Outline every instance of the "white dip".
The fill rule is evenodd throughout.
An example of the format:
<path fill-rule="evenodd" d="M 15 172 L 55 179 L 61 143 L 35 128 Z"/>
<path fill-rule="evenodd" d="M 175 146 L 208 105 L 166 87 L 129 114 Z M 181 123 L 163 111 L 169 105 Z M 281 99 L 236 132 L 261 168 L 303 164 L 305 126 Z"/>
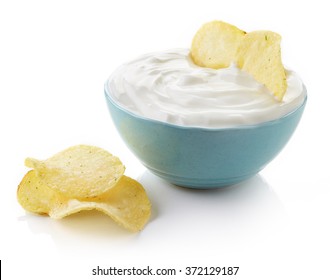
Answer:
<path fill-rule="evenodd" d="M 188 49 L 175 49 L 163 52 L 147 54 L 123 65 L 110 77 L 108 84 L 109 93 L 112 99 L 120 106 L 137 115 L 156 120 L 177 125 L 211 128 L 218 128 L 233 127 L 246 124 L 251 125 L 276 119 L 289 113 L 298 107 L 303 103 L 306 93 L 302 82 L 295 72 L 287 71 L 287 78 L 288 88 L 282 102 L 277 101 L 266 88 L 265 86 L 256 82 L 250 74 L 239 69 L 233 64 L 228 68 L 216 70 L 197 66 L 191 61 Z"/>

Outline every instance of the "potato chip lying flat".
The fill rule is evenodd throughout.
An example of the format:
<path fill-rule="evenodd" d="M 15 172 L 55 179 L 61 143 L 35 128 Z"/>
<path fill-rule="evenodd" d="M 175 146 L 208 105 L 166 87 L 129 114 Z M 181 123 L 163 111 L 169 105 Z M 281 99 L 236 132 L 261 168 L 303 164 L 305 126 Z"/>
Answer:
<path fill-rule="evenodd" d="M 37 168 L 26 173 L 18 187 L 17 192 L 17 197 L 18 201 L 25 210 L 39 214 L 48 214 L 51 218 L 60 219 L 72 214 L 85 210 L 97 210 L 106 214 L 119 224 L 129 230 L 134 232 L 142 229 L 150 218 L 151 212 L 151 204 L 145 191 L 142 185 L 136 181 L 126 176 L 122 175 L 124 168 L 120 168 L 121 162 L 110 154 L 100 148 L 81 145 L 72 147 L 64 151 L 45 161 L 40 161 L 32 159 L 27 159 L 25 164 Z M 90 187 L 93 191 L 93 195 L 88 191 Z M 80 181 L 83 187 L 83 192 L 81 186 L 79 186 Z M 80 197 L 77 197 L 77 189 L 79 193 Z M 97 186 L 97 194 L 95 191 L 95 186 Z M 80 196 L 83 193 L 88 195 Z M 70 166 L 66 169 L 66 164 Z M 113 180 L 116 176 L 118 180 Z M 82 167 L 78 162 L 81 161 Z M 70 158 L 70 164 L 67 163 Z"/>
<path fill-rule="evenodd" d="M 49 212 L 50 217 L 57 219 L 60 219 L 69 215 L 85 210 L 97 210 L 106 214 L 119 224 L 129 230 L 134 232 L 142 229 L 150 217 L 151 211 L 151 204 L 143 187 L 136 181 L 126 176 L 122 176 L 119 182 L 111 189 L 107 192 L 96 198 L 82 201 L 74 199 L 67 200 L 65 203 L 59 204 L 52 208 Z"/>
<path fill-rule="evenodd" d="M 286 74 L 284 67 L 281 60 L 281 50 L 280 46 L 281 38 L 279 34 L 269 31 L 255 31 L 246 34 L 239 47 L 236 56 L 237 66 L 251 74 L 257 81 L 263 84 L 281 101 L 287 89 Z"/>
<path fill-rule="evenodd" d="M 24 161 L 26 166 L 35 169 L 38 175 L 48 187 L 58 190 L 72 198 L 86 198 L 96 196 L 105 192 L 116 184 L 124 172 L 125 168 L 119 159 L 101 148 L 85 145 L 78 145 L 69 148 L 61 152 L 46 160 L 39 160 L 28 158 Z"/>
<path fill-rule="evenodd" d="M 195 64 L 196 64 L 202 67 L 207 67 L 216 69 L 221 68 L 225 68 L 229 66 L 235 59 L 236 52 L 239 45 L 246 32 L 230 24 L 220 21 L 213 21 L 203 25 L 197 32 L 194 37 L 192 42 L 191 51 L 191 56 Z"/>
<path fill-rule="evenodd" d="M 23 208 L 28 211 L 39 214 L 48 214 L 50 210 L 56 205 L 60 204 L 62 199 L 61 195 L 56 191 L 46 186 L 40 178 L 39 178 L 34 170 L 30 170 L 23 178 L 18 187 L 17 192 L 17 197 L 18 201 Z"/>

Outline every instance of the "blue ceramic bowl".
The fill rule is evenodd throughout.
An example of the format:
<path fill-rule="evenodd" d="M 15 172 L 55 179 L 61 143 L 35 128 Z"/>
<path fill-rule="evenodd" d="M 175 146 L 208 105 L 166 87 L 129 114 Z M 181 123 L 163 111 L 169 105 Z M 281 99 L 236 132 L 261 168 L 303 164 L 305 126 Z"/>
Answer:
<path fill-rule="evenodd" d="M 172 183 L 181 186 L 200 189 L 217 188 L 236 184 L 253 176 L 265 167 L 283 148 L 289 140 L 296 128 L 303 113 L 307 98 L 300 107 L 285 116 L 275 120 L 255 125 L 249 125 L 230 128 L 214 129 L 178 126 L 149 119 L 136 115 L 123 108 L 114 101 L 108 91 L 107 82 L 105 88 L 105 95 L 107 104 L 114 123 L 120 135 L 128 147 L 135 155 L 151 172 Z"/>

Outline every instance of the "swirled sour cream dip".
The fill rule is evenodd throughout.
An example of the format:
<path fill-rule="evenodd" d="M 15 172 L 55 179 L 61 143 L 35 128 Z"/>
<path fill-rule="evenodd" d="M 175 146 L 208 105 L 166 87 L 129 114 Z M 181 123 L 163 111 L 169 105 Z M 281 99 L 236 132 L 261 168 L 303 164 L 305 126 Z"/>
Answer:
<path fill-rule="evenodd" d="M 243 125 L 251 125 L 276 119 L 288 114 L 303 103 L 306 93 L 302 82 L 295 72 L 287 71 L 287 78 L 288 88 L 282 102 L 278 102 L 264 86 L 260 84 L 248 73 L 237 68 L 234 64 L 227 68 L 217 70 L 197 66 L 191 61 L 188 49 L 176 49 L 163 52 L 147 54 L 123 65 L 115 71 L 108 81 L 109 93 L 111 97 L 118 105 L 135 114 L 143 117 L 177 125 L 211 128 L 225 128 Z"/>

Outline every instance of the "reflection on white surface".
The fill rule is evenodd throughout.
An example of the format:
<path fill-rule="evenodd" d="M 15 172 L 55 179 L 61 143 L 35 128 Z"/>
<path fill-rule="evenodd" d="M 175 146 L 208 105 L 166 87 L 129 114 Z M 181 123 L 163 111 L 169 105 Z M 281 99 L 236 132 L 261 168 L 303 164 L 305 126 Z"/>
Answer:
<path fill-rule="evenodd" d="M 208 247 L 208 254 L 220 248 L 224 249 L 230 247 L 233 251 L 237 246 L 241 248 L 247 242 L 253 242 L 266 235 L 285 221 L 285 212 L 281 203 L 272 189 L 262 177 L 258 175 L 245 182 L 228 188 L 212 190 L 193 190 L 172 185 L 150 173 L 149 171 L 144 171 L 137 180 L 144 185 L 152 203 L 152 217 L 144 230 L 137 234 L 131 233 L 120 227 L 107 216 L 96 211 L 86 211 L 65 218 L 61 220 L 55 220 L 45 217 L 28 214 L 19 218 L 19 222 L 23 222 L 27 224 L 30 231 L 35 235 L 46 235 L 52 240 L 56 252 L 61 255 L 73 255 L 78 256 L 83 252 L 88 252 L 89 256 L 101 257 L 112 252 L 123 255 L 128 253 L 132 256 L 136 252 L 151 256 L 160 251 L 166 256 L 175 248 L 180 255 L 188 254 L 186 247 L 194 244 L 196 250 L 204 253 L 203 244 L 211 242 L 205 240 L 214 240 L 213 248 Z"/>
<path fill-rule="evenodd" d="M 157 217 L 148 227 L 148 231 L 159 232 L 159 227 L 163 228 L 164 235 L 162 237 L 163 245 L 158 245 L 165 249 L 168 244 L 174 243 L 180 247 L 184 248 L 193 244 L 203 253 L 203 243 L 209 244 L 209 240 L 213 240 L 214 248 L 215 252 L 219 247 L 230 247 L 232 250 L 238 247 L 246 246 L 246 242 L 258 242 L 259 238 L 271 232 L 286 221 L 286 215 L 283 206 L 275 193 L 261 175 L 257 175 L 251 179 L 239 184 L 227 188 L 211 190 L 197 190 L 184 188 L 172 185 L 158 178 L 147 171 L 138 179 L 148 190 L 154 205 L 154 212 Z"/>

